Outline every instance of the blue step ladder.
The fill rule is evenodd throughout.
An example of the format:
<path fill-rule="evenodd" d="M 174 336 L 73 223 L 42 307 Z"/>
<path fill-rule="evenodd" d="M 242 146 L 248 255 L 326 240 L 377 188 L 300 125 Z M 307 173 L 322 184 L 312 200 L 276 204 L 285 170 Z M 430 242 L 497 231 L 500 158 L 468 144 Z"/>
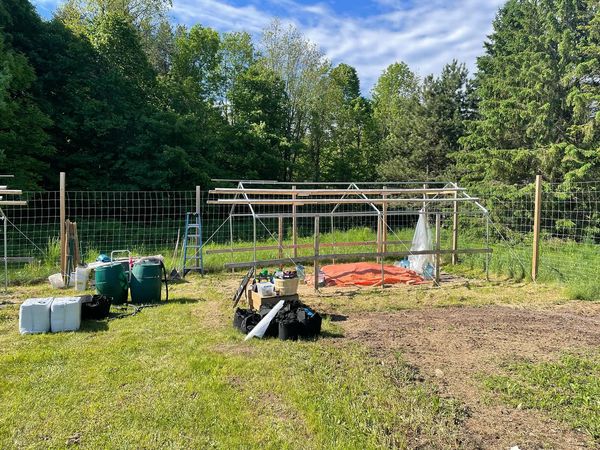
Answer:
<path fill-rule="evenodd" d="M 184 240 L 183 241 L 183 260 L 182 275 L 184 278 L 189 271 L 199 271 L 203 276 L 204 274 L 202 248 L 203 244 L 202 239 L 202 226 L 200 213 L 195 212 L 188 212 L 186 215 Z"/>

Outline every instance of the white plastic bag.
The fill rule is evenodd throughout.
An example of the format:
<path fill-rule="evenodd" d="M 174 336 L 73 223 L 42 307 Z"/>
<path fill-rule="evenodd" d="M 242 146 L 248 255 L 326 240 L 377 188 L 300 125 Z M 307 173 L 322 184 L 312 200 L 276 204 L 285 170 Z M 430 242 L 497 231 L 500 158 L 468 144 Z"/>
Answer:
<path fill-rule="evenodd" d="M 426 214 L 424 209 L 421 209 L 412 242 L 411 251 L 433 251 L 433 238 L 428 219 L 428 214 Z M 433 255 L 409 255 L 408 258 L 410 266 L 410 269 L 422 275 L 428 265 L 434 266 L 434 260 Z"/>
<path fill-rule="evenodd" d="M 272 320 L 277 313 L 284 305 L 284 300 L 280 300 L 272 309 L 246 336 L 245 341 L 250 339 L 255 336 L 259 338 L 262 338 Z"/>

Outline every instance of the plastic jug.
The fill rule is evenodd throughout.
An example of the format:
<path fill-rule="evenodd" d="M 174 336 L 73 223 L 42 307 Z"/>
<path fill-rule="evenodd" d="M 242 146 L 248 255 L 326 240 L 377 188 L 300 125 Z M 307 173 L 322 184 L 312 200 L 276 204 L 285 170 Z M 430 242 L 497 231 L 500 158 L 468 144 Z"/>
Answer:
<path fill-rule="evenodd" d="M 86 290 L 89 277 L 90 273 L 90 269 L 83 267 L 77 267 L 76 270 L 74 279 L 75 281 L 75 287 L 76 291 L 84 291 Z"/>

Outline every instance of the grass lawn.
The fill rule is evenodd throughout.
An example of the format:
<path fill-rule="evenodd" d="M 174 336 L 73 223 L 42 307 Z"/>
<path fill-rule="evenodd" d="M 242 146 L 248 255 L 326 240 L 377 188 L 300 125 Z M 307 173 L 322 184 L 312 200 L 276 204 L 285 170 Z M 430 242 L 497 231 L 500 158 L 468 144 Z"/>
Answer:
<path fill-rule="evenodd" d="M 557 361 L 535 363 L 524 361 L 509 364 L 506 368 L 506 374 L 487 378 L 485 384 L 492 391 L 498 393 L 503 400 L 519 408 L 530 408 L 543 411 L 555 418 L 567 422 L 573 427 L 589 434 L 600 445 L 600 353 L 595 352 L 586 355 L 566 354 Z"/>
<path fill-rule="evenodd" d="M 43 283 L 16 287 L 0 301 L 0 448 L 61 448 L 72 445 L 90 448 L 344 448 L 461 448 L 469 413 L 460 399 L 440 393 L 435 380 L 424 378 L 416 368 L 405 363 L 401 351 L 387 350 L 385 359 L 378 358 L 362 340 L 344 338 L 345 328 L 337 321 L 325 319 L 323 337 L 316 342 L 285 342 L 272 339 L 243 342 L 243 336 L 233 329 L 230 297 L 241 275 L 220 273 L 202 278 L 191 274 L 187 282 L 171 286 L 170 302 L 119 318 L 123 312 L 114 307 L 112 320 L 86 323 L 80 332 L 25 336 L 18 335 L 18 302 L 24 298 L 57 295 Z M 326 289 L 319 296 L 303 291 L 303 300 L 320 311 L 355 317 L 361 313 L 390 315 L 394 311 L 435 307 L 504 305 L 514 308 L 567 306 L 565 289 L 557 285 L 469 281 L 434 288 L 428 285 L 383 289 Z M 573 365 L 566 358 L 552 366 L 531 366 L 541 374 L 529 378 L 530 367 L 516 365 L 497 378 L 488 378 L 482 385 L 501 394 L 499 401 L 548 410 L 550 416 L 587 430 L 598 439 L 598 385 L 592 375 L 599 370 L 597 355 Z M 544 392 L 546 400 L 540 403 L 538 393 Z M 548 389 L 553 383 L 560 388 Z"/>
<path fill-rule="evenodd" d="M 414 381 L 411 369 L 397 356 L 394 364 L 382 365 L 370 357 L 364 347 L 339 340 L 341 332 L 334 322 L 324 321 L 324 338 L 316 342 L 286 342 L 275 340 L 243 342 L 242 337 L 231 327 L 230 291 L 220 288 L 222 277 L 191 278 L 191 282 L 173 286 L 170 303 L 146 309 L 136 315 L 108 321 L 88 322 L 81 332 L 26 336 L 18 335 L 18 305 L 5 303 L 0 310 L 0 448 L 55 448 L 77 443 L 83 447 L 184 448 L 353 448 L 404 447 L 420 444 L 430 447 L 456 447 L 460 422 L 464 413 L 457 401 L 440 398 L 431 384 Z M 12 292 L 15 297 L 55 295 L 44 286 L 24 286 Z"/>

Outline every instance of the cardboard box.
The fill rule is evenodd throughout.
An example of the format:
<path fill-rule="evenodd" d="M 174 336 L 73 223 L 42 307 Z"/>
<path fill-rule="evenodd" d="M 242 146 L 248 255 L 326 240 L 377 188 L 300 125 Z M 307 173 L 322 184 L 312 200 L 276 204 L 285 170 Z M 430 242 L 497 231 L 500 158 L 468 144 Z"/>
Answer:
<path fill-rule="evenodd" d="M 293 295 L 287 295 L 283 296 L 279 295 L 270 297 L 261 297 L 257 292 L 253 292 L 250 288 L 248 291 L 248 303 L 250 308 L 255 310 L 259 310 L 262 305 L 266 305 L 270 307 L 274 306 L 281 300 L 299 300 L 299 296 L 297 294 Z"/>
<path fill-rule="evenodd" d="M 298 289 L 299 279 L 297 278 L 286 279 L 282 279 L 274 278 L 275 289 L 279 295 L 287 296 L 288 295 L 295 295 Z"/>

